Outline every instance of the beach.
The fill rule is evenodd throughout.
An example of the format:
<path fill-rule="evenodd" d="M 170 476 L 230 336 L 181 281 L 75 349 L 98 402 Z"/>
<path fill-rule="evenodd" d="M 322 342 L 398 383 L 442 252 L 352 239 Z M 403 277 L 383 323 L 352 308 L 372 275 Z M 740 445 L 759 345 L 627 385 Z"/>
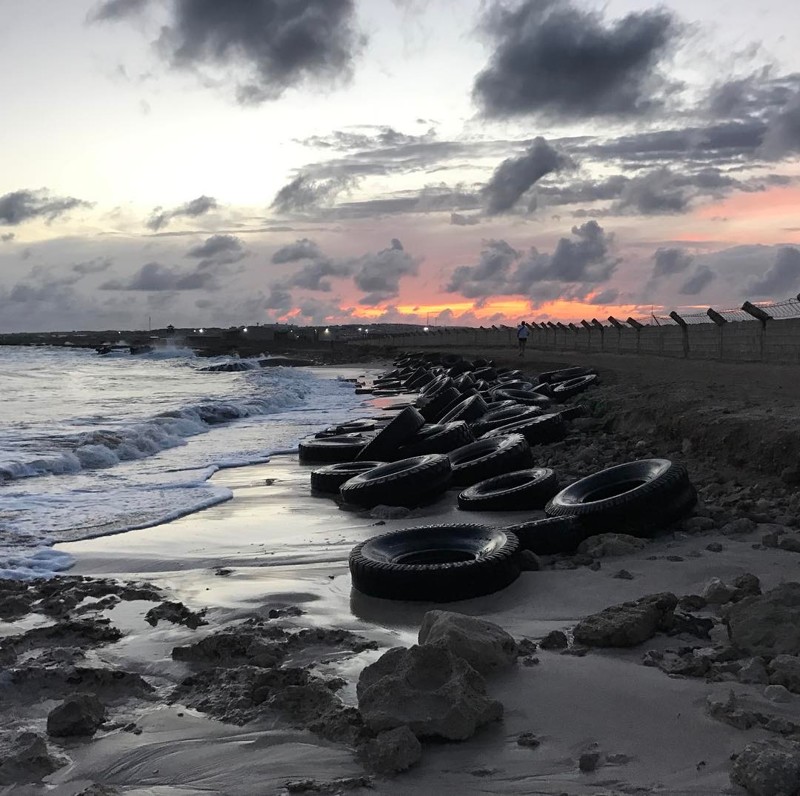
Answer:
<path fill-rule="evenodd" d="M 12 665 L 56 667 L 69 663 L 127 672 L 132 678 L 107 693 L 107 722 L 91 740 L 49 739 L 50 755 L 69 759 L 39 783 L 6 786 L 9 793 L 246 794 L 303 792 L 615 794 L 646 793 L 682 794 L 746 793 L 730 781 L 731 760 L 749 741 L 776 736 L 766 726 L 735 727 L 710 706 L 726 701 L 731 690 L 758 711 L 797 718 L 797 695 L 780 704 L 764 697 L 764 683 L 745 683 L 717 664 L 699 677 L 660 665 L 666 650 L 713 648 L 724 643 L 719 608 L 710 602 L 690 611 L 714 626 L 705 637 L 678 628 L 627 649 L 589 649 L 573 641 L 570 631 L 584 618 L 610 606 L 654 594 L 701 595 L 713 577 L 727 584 L 748 573 L 758 577 L 763 592 L 797 578 L 799 558 L 791 548 L 762 543 L 768 533 L 795 539 L 797 495 L 787 469 L 796 449 L 788 423 L 792 401 L 769 391 L 769 378 L 749 382 L 745 392 L 713 391 L 714 371 L 673 380 L 668 367 L 636 368 L 632 357 L 599 363 L 601 385 L 579 397 L 588 415 L 573 422 L 564 442 L 533 448 L 537 466 L 553 466 L 564 484 L 620 461 L 661 455 L 685 463 L 701 498 L 691 522 L 621 554 L 543 556 L 538 571 L 526 571 L 510 586 L 489 596 L 443 605 L 380 600 L 352 590 L 346 559 L 353 545 L 379 533 L 421 525 L 470 521 L 501 527 L 545 515 L 541 512 L 462 512 L 456 506 L 457 489 L 450 489 L 440 500 L 408 512 L 351 511 L 309 491 L 310 465 L 300 465 L 294 452 L 272 456 L 269 462 L 218 471 L 210 484 L 231 492 L 232 499 L 161 525 L 55 545 L 75 561 L 66 578 L 144 584 L 156 591 L 146 600 L 137 592 L 93 607 L 88 597 L 59 615 L 26 612 L 14 621 L 0 622 L 1 638 L 69 619 L 109 620 L 122 637 L 68 653 L 68 639 L 32 645 Z M 356 757 L 345 727 L 316 728 L 302 705 L 267 710 L 241 696 L 253 660 L 231 663 L 228 678 L 204 680 L 196 657 L 172 652 L 223 632 L 236 634 L 247 623 L 285 644 L 283 667 L 300 667 L 329 684 L 345 705 L 355 706 L 358 674 L 391 647 L 414 645 L 424 614 L 436 607 L 492 621 L 528 646 L 515 665 L 486 677 L 488 694 L 504 706 L 503 716 L 461 743 L 424 742 L 420 763 L 393 778 L 373 774 Z M 1 710 L 7 729 L 43 731 L 44 718 L 57 703 L 56 690 L 45 689 L 42 672 L 32 672 Z M 184 604 L 191 627 L 161 619 L 154 626 L 144 618 L 159 600 Z M 554 630 L 568 633 L 567 649 L 531 649 Z M 533 373 L 550 366 L 545 358 L 529 351 L 522 368 Z M 389 416 L 380 407 L 404 399 L 375 399 L 372 416 Z M 582 771 L 582 756 L 597 752 L 597 767 Z M 526 733 L 536 737 L 535 746 L 519 742 Z M 283 638 L 308 631 L 301 642 Z M 740 445 L 723 444 L 734 433 Z"/>

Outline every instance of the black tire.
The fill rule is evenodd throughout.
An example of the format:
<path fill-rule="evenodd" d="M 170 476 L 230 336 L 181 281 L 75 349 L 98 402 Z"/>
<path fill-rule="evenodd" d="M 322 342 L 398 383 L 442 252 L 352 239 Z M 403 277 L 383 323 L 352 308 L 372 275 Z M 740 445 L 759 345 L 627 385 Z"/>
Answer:
<path fill-rule="evenodd" d="M 300 442 L 298 447 L 299 459 L 300 463 L 350 462 L 354 460 L 370 441 L 368 437 L 357 433 L 319 438 L 312 437 Z"/>
<path fill-rule="evenodd" d="M 425 421 L 423 416 L 413 407 L 409 406 L 403 409 L 370 441 L 365 446 L 357 458 L 361 460 L 370 460 L 388 461 L 392 458 L 397 447 L 402 444 L 421 428 Z"/>
<path fill-rule="evenodd" d="M 512 379 L 500 380 L 499 378 L 496 390 L 513 390 L 532 391 L 534 385 L 532 382 L 522 379 Z"/>
<path fill-rule="evenodd" d="M 457 421 L 463 421 L 471 423 L 483 416 L 488 410 L 486 403 L 480 395 L 476 394 L 463 399 L 454 407 L 442 417 L 440 422 L 444 424 Z"/>
<path fill-rule="evenodd" d="M 504 370 L 498 367 L 497 371 L 498 375 L 497 378 L 498 382 L 520 381 L 526 381 L 528 380 L 523 372 L 519 370 Z"/>
<path fill-rule="evenodd" d="M 352 478 L 384 463 L 376 461 L 355 461 L 330 465 L 311 471 L 311 489 L 317 492 L 338 494 L 341 485 Z"/>
<path fill-rule="evenodd" d="M 530 550 L 539 555 L 551 555 L 575 552 L 578 546 L 590 535 L 583 526 L 580 521 L 572 517 L 551 517 L 508 526 L 507 530 L 511 531 L 519 538 L 521 549 Z"/>
<path fill-rule="evenodd" d="M 537 407 L 530 407 L 517 404 L 505 409 L 489 412 L 477 421 L 472 424 L 472 429 L 474 434 L 479 437 L 486 433 L 509 424 L 523 421 L 543 414 L 542 410 Z"/>
<path fill-rule="evenodd" d="M 437 392 L 435 397 L 432 400 L 424 402 L 422 406 L 418 405 L 419 410 L 426 422 L 436 423 L 440 417 L 453 406 L 461 400 L 462 396 L 460 392 L 453 386 L 449 386 L 444 389 Z"/>
<path fill-rule="evenodd" d="M 434 376 L 426 370 L 422 368 L 418 368 L 405 382 L 405 388 L 408 390 L 417 390 L 422 388 L 429 383 L 434 380 Z"/>
<path fill-rule="evenodd" d="M 518 421 L 514 421 L 494 429 L 479 436 L 479 439 L 488 439 L 510 433 L 522 434 L 530 445 L 545 444 L 561 441 L 566 437 L 567 431 L 565 423 L 559 413 L 548 413 L 526 418 Z"/>
<path fill-rule="evenodd" d="M 422 387 L 418 400 L 419 404 L 423 405 L 424 401 L 433 399 L 438 392 L 449 386 L 452 386 L 452 381 L 449 377 L 443 376 L 437 376 Z"/>
<path fill-rule="evenodd" d="M 454 379 L 454 387 L 462 392 L 468 389 L 475 387 L 475 382 L 469 374 L 470 373 L 465 373 L 458 377 Z"/>
<path fill-rule="evenodd" d="M 537 406 L 544 408 L 550 407 L 552 403 L 549 398 L 539 393 L 536 393 L 531 390 L 512 389 L 500 388 L 493 391 L 495 398 L 499 400 L 513 400 L 520 404 L 530 406 Z"/>
<path fill-rule="evenodd" d="M 456 421 L 451 423 L 426 425 L 404 445 L 400 446 L 393 459 L 400 459 L 432 453 L 444 454 L 475 441 L 474 437 L 467 424 L 463 421 Z M 431 429 L 428 433 L 423 434 L 427 428 Z"/>
<path fill-rule="evenodd" d="M 563 402 L 576 395 L 581 393 L 597 382 L 598 378 L 596 374 L 589 374 L 555 384 L 552 388 L 553 401 Z"/>
<path fill-rule="evenodd" d="M 345 502 L 366 508 L 371 508 L 380 504 L 397 506 L 414 507 L 429 501 L 446 490 L 449 485 L 451 477 L 451 465 L 447 455 L 437 454 L 429 454 L 402 460 L 374 468 L 345 482 L 340 489 L 340 494 Z"/>
<path fill-rule="evenodd" d="M 595 373 L 594 369 L 579 366 L 546 372 L 539 374 L 539 381 L 543 383 L 554 384 L 578 377 Z"/>
<path fill-rule="evenodd" d="M 368 539 L 355 547 L 350 554 L 349 563 L 353 587 L 364 594 L 385 599 L 417 601 L 449 602 L 483 596 L 504 588 L 516 580 L 520 571 L 517 556 L 519 543 L 513 533 L 480 525 L 461 524 L 411 528 Z"/>
<path fill-rule="evenodd" d="M 367 419 L 361 419 L 346 422 L 335 426 L 330 426 L 314 435 L 317 438 L 327 438 L 333 436 L 339 436 L 344 434 L 372 432 L 376 429 L 378 424 L 375 420 Z"/>
<path fill-rule="evenodd" d="M 560 517 L 569 516 L 578 518 L 583 525 L 594 532 L 613 531 L 648 537 L 686 515 L 696 503 L 696 494 L 685 467 L 664 459 L 648 459 L 631 462 L 606 469 L 577 481 L 553 497 L 546 507 L 547 515 Z"/>
<path fill-rule="evenodd" d="M 476 381 L 481 380 L 488 382 L 494 381 L 497 377 L 497 372 L 494 367 L 486 366 L 473 371 L 471 375 Z"/>
<path fill-rule="evenodd" d="M 588 410 L 582 405 L 578 404 L 573 406 L 563 408 L 558 410 L 558 412 L 564 420 L 569 421 L 573 420 L 579 417 L 583 417 L 588 415 Z"/>
<path fill-rule="evenodd" d="M 520 434 L 510 434 L 505 436 L 475 442 L 453 451 L 449 455 L 452 468 L 452 482 L 460 486 L 468 486 L 504 473 L 527 468 L 533 466 L 533 458 L 528 443 Z"/>
<path fill-rule="evenodd" d="M 511 399 L 505 399 L 503 400 L 495 400 L 487 403 L 487 413 L 497 411 L 501 409 L 505 409 L 511 407 L 518 406 L 517 402 Z"/>
<path fill-rule="evenodd" d="M 475 511 L 492 511 L 540 509 L 558 492 L 558 481 L 554 471 L 546 468 L 533 468 L 508 473 L 485 480 L 471 486 L 458 495 L 459 509 Z"/>

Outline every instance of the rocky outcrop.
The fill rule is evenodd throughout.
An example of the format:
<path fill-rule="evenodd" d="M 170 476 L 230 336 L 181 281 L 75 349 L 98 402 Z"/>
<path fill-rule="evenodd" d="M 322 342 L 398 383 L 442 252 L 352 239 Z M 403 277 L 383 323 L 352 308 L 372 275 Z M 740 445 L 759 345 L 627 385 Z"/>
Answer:
<path fill-rule="evenodd" d="M 197 612 L 191 610 L 181 602 L 165 601 L 148 611 L 145 615 L 145 620 L 152 626 L 156 626 L 160 620 L 167 621 L 176 624 L 184 625 L 191 629 L 195 629 L 202 625 L 206 625 L 208 623 L 204 620 L 205 610 Z"/>
<path fill-rule="evenodd" d="M 389 775 L 405 771 L 414 765 L 421 759 L 422 747 L 419 741 L 412 731 L 406 726 L 401 726 L 378 734 L 375 738 L 368 741 L 358 750 L 358 758 L 367 769 L 378 774 Z"/>
<path fill-rule="evenodd" d="M 375 733 L 407 725 L 418 738 L 442 738 L 450 740 L 461 740 L 471 737 L 479 726 L 501 718 L 503 710 L 500 703 L 487 697 L 484 678 L 463 659 L 442 647 L 423 645 L 409 648 L 393 648 L 361 672 L 357 687 L 359 706 L 366 725 Z"/>
<path fill-rule="evenodd" d="M 677 597 L 671 593 L 662 593 L 644 597 L 638 600 L 609 607 L 598 613 L 588 616 L 577 625 L 574 631 L 575 642 L 589 646 L 600 647 L 633 647 L 651 638 L 659 630 L 669 629 L 673 620 L 673 612 L 677 604 Z"/>
<path fill-rule="evenodd" d="M 517 644 L 513 637 L 496 624 L 469 616 L 447 611 L 435 610 L 427 612 L 423 618 L 418 637 L 419 644 L 444 648 L 467 661 L 474 669 L 484 674 L 513 664 L 517 657 Z"/>
<path fill-rule="evenodd" d="M 800 654 L 800 583 L 789 581 L 761 595 L 748 597 L 729 608 L 726 612 L 725 619 L 731 640 L 734 645 L 747 654 L 768 656 Z"/>
<path fill-rule="evenodd" d="M 80 694 L 66 700 L 51 711 L 47 719 L 47 731 L 50 736 L 61 737 L 86 736 L 92 736 L 106 719 L 105 709 L 96 696 L 88 694 Z"/>
<path fill-rule="evenodd" d="M 800 743 L 787 741 L 770 739 L 769 741 L 756 741 L 747 745 L 734 762 L 731 777 L 732 782 L 743 787 L 752 796 L 800 796 Z"/>
<path fill-rule="evenodd" d="M 769 663 L 769 683 L 775 685 L 779 685 L 783 686 L 792 692 L 800 694 L 800 658 L 792 655 L 778 655 Z"/>
<path fill-rule="evenodd" d="M 67 760 L 53 755 L 49 752 L 46 741 L 41 735 L 31 732 L 25 732 L 12 739 L 6 739 L 0 740 L 0 786 L 37 782 L 66 764 Z"/>

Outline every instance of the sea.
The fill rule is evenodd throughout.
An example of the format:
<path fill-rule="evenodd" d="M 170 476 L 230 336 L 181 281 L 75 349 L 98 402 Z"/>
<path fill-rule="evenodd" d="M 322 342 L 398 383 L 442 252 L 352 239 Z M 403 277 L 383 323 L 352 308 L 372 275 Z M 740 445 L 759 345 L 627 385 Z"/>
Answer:
<path fill-rule="evenodd" d="M 62 347 L 0 347 L 0 578 L 30 579 L 66 570 L 74 563 L 70 555 L 52 548 L 57 542 L 72 541 L 161 524 L 232 498 L 231 491 L 209 480 L 221 468 L 268 462 L 270 457 L 295 451 L 300 440 L 328 425 L 375 413 L 347 380 L 363 373 L 363 369 L 260 367 L 257 360 L 241 360 L 249 369 L 236 372 L 210 372 L 204 369 L 230 358 L 198 358 L 189 349 L 169 348 L 135 356 L 125 352 L 101 356 L 93 350 Z"/>

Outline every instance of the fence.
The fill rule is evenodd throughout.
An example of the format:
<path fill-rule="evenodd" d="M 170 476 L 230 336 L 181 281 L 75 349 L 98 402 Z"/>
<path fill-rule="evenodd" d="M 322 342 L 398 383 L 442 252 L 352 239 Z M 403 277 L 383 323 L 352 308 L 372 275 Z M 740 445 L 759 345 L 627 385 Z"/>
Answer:
<path fill-rule="evenodd" d="M 568 324 L 550 321 L 529 323 L 528 348 L 558 351 L 576 351 L 619 354 L 633 354 L 681 358 L 783 364 L 800 364 L 800 296 L 776 303 L 745 303 L 738 309 L 716 310 L 710 307 L 705 313 L 681 314 L 674 311 L 667 316 L 629 318 L 624 322 L 611 315 L 604 324 L 595 318 Z M 405 349 L 458 347 L 482 349 L 491 348 L 507 348 L 516 346 L 516 328 L 508 326 L 493 326 L 489 328 L 433 327 L 428 330 L 380 336 L 359 341 L 359 345 Z"/>

